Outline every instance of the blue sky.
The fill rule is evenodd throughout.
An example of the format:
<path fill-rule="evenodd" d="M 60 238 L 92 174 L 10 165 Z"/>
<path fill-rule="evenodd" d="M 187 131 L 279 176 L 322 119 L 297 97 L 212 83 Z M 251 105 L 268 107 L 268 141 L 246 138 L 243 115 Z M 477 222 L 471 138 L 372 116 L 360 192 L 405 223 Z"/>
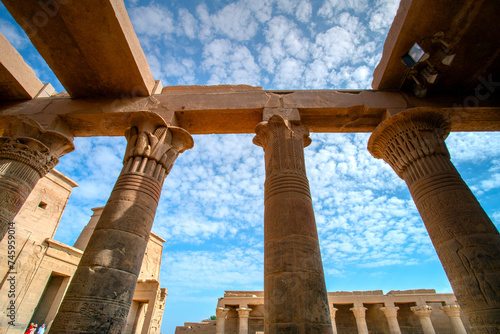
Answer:
<path fill-rule="evenodd" d="M 167 5 L 159 1 L 125 1 L 128 11 L 155 78 L 165 85 L 192 84 L 248 84 L 262 86 L 266 89 L 369 89 L 374 68 L 380 59 L 384 40 L 398 6 L 397 0 L 300 0 L 256 0 L 222 1 L 169 1 Z M 217 300 L 227 290 L 263 290 L 263 211 L 264 157 L 262 149 L 252 144 L 252 135 L 194 135 L 195 148 L 180 155 L 165 183 L 153 230 L 165 239 L 161 276 L 162 286 L 169 289 L 161 331 L 171 333 L 186 321 L 200 321 L 214 314 Z M 311 187 L 328 291 L 353 290 L 435 288 L 439 293 L 452 291 L 405 184 L 383 161 L 372 158 L 366 148 L 369 134 L 313 134 L 311 145 L 305 149 L 307 171 Z M 90 217 L 91 209 L 105 204 L 121 168 L 125 138 L 75 138 L 76 150 L 62 158 L 57 168 L 80 184 L 72 194 L 56 235 L 58 240 L 72 245 Z M 452 133 L 447 140 L 453 162 L 496 225 L 500 223 L 499 193 L 500 189 L 500 133 Z M 65 90 L 2 5 L 0 5 L 0 30 L 18 50 L 43 82 L 49 82 L 60 92 Z"/>

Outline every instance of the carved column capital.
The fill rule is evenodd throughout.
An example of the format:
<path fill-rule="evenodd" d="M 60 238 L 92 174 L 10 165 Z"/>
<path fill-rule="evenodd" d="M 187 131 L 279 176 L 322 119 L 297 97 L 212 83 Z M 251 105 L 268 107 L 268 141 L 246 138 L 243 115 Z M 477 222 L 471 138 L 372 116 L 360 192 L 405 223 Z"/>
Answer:
<path fill-rule="evenodd" d="M 397 312 L 399 309 L 399 307 L 393 306 L 384 306 L 386 307 L 381 307 L 380 310 L 385 314 L 386 318 L 396 318 L 397 316 Z"/>
<path fill-rule="evenodd" d="M 223 319 L 226 317 L 229 310 L 228 308 L 221 307 L 217 307 L 219 308 L 216 308 L 216 316 L 218 320 L 220 318 Z"/>
<path fill-rule="evenodd" d="M 408 110 L 387 119 L 378 126 L 370 137 L 368 144 L 368 149 L 373 156 L 378 159 L 382 159 L 390 164 L 399 177 L 404 178 L 404 174 L 410 164 L 426 156 L 441 155 L 449 159 L 449 153 L 444 142 L 450 131 L 451 124 L 447 117 L 442 114 L 428 109 L 419 109 Z"/>
<path fill-rule="evenodd" d="M 124 158 L 124 168 L 123 172 L 133 172 L 146 174 L 161 182 L 170 171 L 179 153 L 181 153 L 193 147 L 193 140 L 191 136 L 188 132 L 181 128 L 166 125 L 158 116 L 151 113 L 144 113 L 133 119 L 131 128 L 126 131 L 125 135 L 127 139 L 127 146 Z"/>
<path fill-rule="evenodd" d="M 449 305 L 441 306 L 440 309 L 444 311 L 449 318 L 456 317 L 460 318 L 460 311 L 461 307 L 460 306 L 455 304 L 456 305 Z"/>
<path fill-rule="evenodd" d="M 263 148 L 266 153 L 266 178 L 281 172 L 290 172 L 299 173 L 305 175 L 305 168 L 303 152 L 303 148 L 308 146 L 311 142 L 308 129 L 303 125 L 294 124 L 278 115 L 274 115 L 267 121 L 259 123 L 256 128 L 256 135 L 253 140 L 253 143 Z"/>
<path fill-rule="evenodd" d="M 455 334 L 467 334 L 467 332 L 465 328 L 461 319 L 461 316 L 460 311 L 461 307 L 458 305 L 447 305 L 445 306 L 441 306 L 440 309 L 444 311 L 449 318 L 453 328 Z"/>
<path fill-rule="evenodd" d="M 418 317 L 430 317 L 432 311 L 432 307 L 428 305 L 422 305 L 418 306 L 414 306 L 410 308 Z"/>
<path fill-rule="evenodd" d="M 249 317 L 249 313 L 253 310 L 250 308 L 239 308 L 235 310 L 238 312 L 239 318 L 247 318 Z"/>
<path fill-rule="evenodd" d="M 350 308 L 350 309 L 353 313 L 356 319 L 361 318 L 365 318 L 365 313 L 367 309 L 366 307 L 352 307 L 354 308 Z"/>
<path fill-rule="evenodd" d="M 335 319 L 336 313 L 338 310 L 337 308 L 333 307 L 331 308 L 330 309 L 330 315 L 332 319 Z"/>
<path fill-rule="evenodd" d="M 73 139 L 58 132 L 45 130 L 35 121 L 27 117 L 17 117 L 3 121 L 0 127 L 0 160 L 16 161 L 32 168 L 42 177 L 46 175 L 58 162 L 60 157 L 74 150 Z"/>

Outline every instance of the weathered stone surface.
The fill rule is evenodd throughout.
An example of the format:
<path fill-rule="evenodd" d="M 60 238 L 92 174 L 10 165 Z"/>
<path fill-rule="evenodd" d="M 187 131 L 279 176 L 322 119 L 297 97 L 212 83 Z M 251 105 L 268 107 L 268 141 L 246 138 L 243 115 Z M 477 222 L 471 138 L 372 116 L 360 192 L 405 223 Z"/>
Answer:
<path fill-rule="evenodd" d="M 34 98 L 45 85 L 37 78 L 35 73 L 31 67 L 25 63 L 23 58 L 4 36 L 0 33 L 0 56 L 0 100 L 21 100 Z"/>
<path fill-rule="evenodd" d="M 109 96 L 147 96 L 151 94 L 155 84 L 147 61 L 131 23 L 123 1 L 119 0 L 90 0 L 85 2 L 69 1 L 32 2 L 28 3 L 6 0 L 4 4 L 14 18 L 27 34 L 39 53 L 45 60 L 64 87 L 73 98 L 82 97 Z"/>
<path fill-rule="evenodd" d="M 154 112 L 165 119 L 166 124 L 181 127 L 193 134 L 230 133 L 253 133 L 257 124 L 263 120 L 263 114 L 266 108 L 281 108 L 298 110 L 302 124 L 308 127 L 311 132 L 372 132 L 384 119 L 409 108 L 427 108 L 443 114 L 450 119 L 452 131 L 500 131 L 500 115 L 499 100 L 495 95 L 473 107 L 464 107 L 463 102 L 469 95 L 442 95 L 420 99 L 405 93 L 395 93 L 379 91 L 363 91 L 352 93 L 333 90 L 323 91 L 290 91 L 285 95 L 270 91 L 256 91 L 197 93 L 178 93 L 160 94 L 147 97 L 135 97 L 88 99 L 73 99 L 66 97 L 57 97 L 31 100 L 24 102 L 0 103 L 0 118 L 27 115 L 40 122 L 50 117 L 63 120 L 76 137 L 101 136 L 121 136 L 128 127 L 137 110 Z"/>
<path fill-rule="evenodd" d="M 0 123 L 0 241 L 7 231 L 8 225 L 19 211 L 39 179 L 47 174 L 58 162 L 60 157 L 74 149 L 72 139 L 60 133 L 52 131 L 45 131 L 37 122 L 25 117 L 12 118 L 5 124 Z"/>
<path fill-rule="evenodd" d="M 387 119 L 370 137 L 368 148 L 374 157 L 384 159 L 407 184 L 413 198 L 458 300 L 472 328 L 473 333 L 485 333 L 500 327 L 500 236 L 497 230 L 459 174 L 451 162 L 444 140 L 449 132 L 450 124 L 441 114 L 426 110 L 410 110 Z"/>
<path fill-rule="evenodd" d="M 162 94 L 181 93 L 188 93 L 186 94 L 195 93 L 223 92 L 239 92 L 244 91 L 263 90 L 262 87 L 241 84 L 239 85 L 190 85 L 182 86 L 184 85 L 170 86 L 164 86 L 161 92 Z"/>
<path fill-rule="evenodd" d="M 381 307 L 380 309 L 384 314 L 387 318 L 388 323 L 390 331 L 391 334 L 401 334 L 401 330 L 397 319 L 397 312 L 399 309 L 399 307 L 391 306 Z"/>
<path fill-rule="evenodd" d="M 143 113 L 135 119 L 126 135 L 128 142 L 124 159 L 124 166 L 91 237 L 52 327 L 51 333 L 120 333 L 124 328 L 142 263 L 164 180 L 172 167 L 179 153 L 193 146 L 192 138 L 187 132 L 179 128 L 165 126 L 162 119 L 153 114 Z"/>
<path fill-rule="evenodd" d="M 274 115 L 268 121 L 260 123 L 256 129 L 257 135 L 254 139 L 254 143 L 262 147 L 265 152 L 266 179 L 265 188 L 264 237 L 265 246 L 264 273 L 265 332 L 276 333 L 332 333 L 331 322 L 316 227 L 308 183 L 305 170 L 303 147 L 310 143 L 307 127 L 290 124 L 280 116 Z"/>
<path fill-rule="evenodd" d="M 467 332 L 460 318 L 460 306 L 455 304 L 456 305 L 449 305 L 441 306 L 440 309 L 444 311 L 449 318 L 453 328 L 455 334 L 467 334 Z"/>
<path fill-rule="evenodd" d="M 385 41 L 382 57 L 374 72 L 372 85 L 373 89 L 390 90 L 404 90 L 411 80 L 404 86 L 404 80 L 408 73 L 408 68 L 401 60 L 402 55 L 410 51 L 414 43 L 418 42 L 423 49 L 430 54 L 430 63 L 440 71 L 438 80 L 434 85 L 428 85 L 430 90 L 439 91 L 459 91 L 469 89 L 473 90 L 480 83 L 479 78 L 485 74 L 498 74 L 498 67 L 499 57 L 497 45 L 491 42 L 500 39 L 500 30 L 490 28 L 498 25 L 498 18 L 496 14 L 500 9 L 500 3 L 496 1 L 479 1 L 471 0 L 448 2 L 438 2 L 431 0 L 423 0 L 419 1 L 403 0 L 394 19 Z M 433 37 L 437 32 L 442 32 L 452 53 L 456 54 L 451 66 L 442 65 L 438 55 L 442 45 L 433 41 Z M 473 47 L 480 44 L 482 47 Z"/>

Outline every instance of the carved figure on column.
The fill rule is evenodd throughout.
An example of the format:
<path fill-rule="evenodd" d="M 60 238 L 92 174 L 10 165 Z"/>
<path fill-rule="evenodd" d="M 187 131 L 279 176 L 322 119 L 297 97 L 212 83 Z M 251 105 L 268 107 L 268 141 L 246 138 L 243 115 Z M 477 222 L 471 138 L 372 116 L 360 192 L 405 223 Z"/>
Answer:
<path fill-rule="evenodd" d="M 164 179 L 172 167 L 178 154 L 193 147 L 193 140 L 185 130 L 174 127 L 167 127 L 161 117 L 153 113 L 140 113 L 132 122 L 132 126 L 126 133 L 128 143 L 124 159 L 124 166 L 86 248 L 51 329 L 51 333 L 120 333 L 124 327 L 131 303 L 159 200 Z"/>
<path fill-rule="evenodd" d="M 450 122 L 443 114 L 427 109 L 413 109 L 393 116 L 380 124 L 369 139 L 368 148 L 374 157 L 384 159 L 407 184 L 455 294 L 470 324 L 473 333 L 488 333 L 500 328 L 500 234 L 480 205 L 453 165 L 444 141 L 450 130 Z"/>
<path fill-rule="evenodd" d="M 44 177 L 58 162 L 60 157 L 74 150 L 73 137 L 56 131 L 46 131 L 35 121 L 27 117 L 14 117 L 0 123 L 0 241 L 8 230 L 8 225 L 15 217 L 40 178 Z"/>
<path fill-rule="evenodd" d="M 318 238 L 308 181 L 306 177 L 303 148 L 311 143 L 306 126 L 292 123 L 275 114 L 266 122 L 260 123 L 256 128 L 257 135 L 253 142 L 264 149 L 265 157 L 266 175 L 264 201 L 265 205 L 264 222 L 264 301 L 265 308 L 264 333 L 332 333 L 331 322 Z"/>

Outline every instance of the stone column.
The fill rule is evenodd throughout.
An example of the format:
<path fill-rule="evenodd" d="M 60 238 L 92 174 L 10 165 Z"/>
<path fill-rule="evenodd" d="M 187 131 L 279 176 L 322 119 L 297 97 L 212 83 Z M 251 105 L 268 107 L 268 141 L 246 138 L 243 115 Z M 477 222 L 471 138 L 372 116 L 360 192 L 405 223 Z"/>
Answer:
<path fill-rule="evenodd" d="M 354 315 L 355 316 L 358 333 L 359 334 L 368 334 L 369 332 L 367 326 L 365 315 L 366 309 L 368 308 L 360 306 L 362 307 L 356 307 L 350 308 Z"/>
<path fill-rule="evenodd" d="M 381 307 L 380 309 L 385 315 L 387 319 L 390 331 L 391 334 L 401 334 L 401 332 L 397 318 L 397 312 L 399 309 L 399 307 L 391 306 L 384 306 L 386 307 Z"/>
<path fill-rule="evenodd" d="M 432 307 L 427 305 L 422 305 L 420 306 L 415 306 L 411 307 L 411 310 L 418 316 L 422 326 L 423 332 L 425 334 L 435 334 L 435 331 L 431 321 L 430 316 L 432 311 Z"/>
<path fill-rule="evenodd" d="M 460 306 L 458 305 L 446 305 L 439 308 L 444 311 L 449 318 L 452 324 L 453 329 L 455 334 L 467 334 L 466 330 L 460 317 Z"/>
<path fill-rule="evenodd" d="M 336 313 L 338 310 L 337 308 L 333 307 L 331 308 L 330 309 L 330 315 L 332 326 L 332 328 L 333 334 L 337 334 L 337 330 L 335 316 L 336 318 Z"/>
<path fill-rule="evenodd" d="M 193 146 L 192 138 L 185 130 L 174 127 L 167 127 L 162 119 L 156 114 L 143 112 L 132 121 L 132 126 L 126 133 L 128 143 L 124 159 L 124 166 L 85 250 L 51 329 L 51 333 L 120 333 L 124 329 L 150 233 L 164 180 L 172 167 L 179 153 Z"/>
<path fill-rule="evenodd" d="M 249 308 L 239 308 L 235 310 L 238 311 L 239 319 L 239 334 L 248 334 L 248 328 L 249 314 L 252 310 Z"/>
<path fill-rule="evenodd" d="M 440 113 L 425 109 L 405 111 L 390 118 L 380 124 L 369 139 L 368 149 L 375 158 L 383 158 L 407 184 L 409 189 L 457 298 L 474 332 L 482 333 L 495 332 L 500 326 L 500 236 L 497 230 L 453 165 L 444 141 L 450 130 L 450 121 Z"/>
<path fill-rule="evenodd" d="M 220 307 L 216 308 L 216 318 L 217 316 L 216 323 L 216 334 L 224 334 L 225 332 L 225 321 L 227 314 L 229 310 L 228 308 L 227 308 Z"/>
<path fill-rule="evenodd" d="M 8 224 L 12 222 L 29 195 L 40 178 L 44 177 L 58 162 L 60 157 L 74 150 L 72 138 L 55 131 L 46 131 L 34 120 L 25 117 L 13 118 L 8 121 L 0 122 L 0 242 L 8 229 Z"/>
<path fill-rule="evenodd" d="M 265 308 L 264 333 L 332 333 L 328 301 L 315 220 L 308 181 L 306 176 L 303 147 L 311 144 L 306 126 L 292 124 L 278 115 L 274 115 L 266 122 L 260 123 L 256 128 L 257 135 L 253 142 L 264 149 L 266 174 L 264 202 L 265 206 L 264 219 L 264 302 Z"/>

